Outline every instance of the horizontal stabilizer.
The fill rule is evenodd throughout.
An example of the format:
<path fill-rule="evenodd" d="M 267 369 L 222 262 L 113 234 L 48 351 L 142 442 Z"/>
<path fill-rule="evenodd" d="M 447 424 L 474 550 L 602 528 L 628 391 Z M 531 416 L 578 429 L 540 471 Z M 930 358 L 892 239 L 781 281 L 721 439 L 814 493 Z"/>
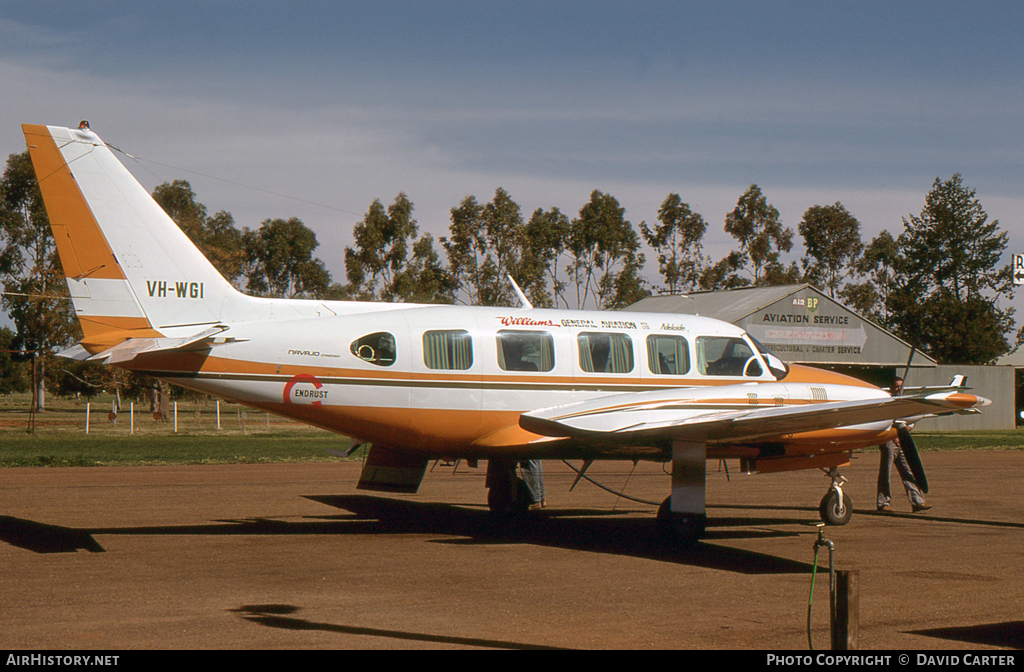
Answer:
<path fill-rule="evenodd" d="M 213 338 L 229 329 L 224 325 L 217 325 L 206 330 L 190 336 L 175 338 L 131 338 L 88 358 L 91 361 L 98 361 L 109 364 L 115 364 L 129 361 L 145 353 L 173 351 L 202 350 L 222 343 L 235 341 L 238 339 L 217 339 Z"/>
<path fill-rule="evenodd" d="M 56 355 L 59 357 L 78 361 L 82 361 L 90 358 L 93 355 L 80 344 L 74 346 L 71 348 L 57 352 Z"/>

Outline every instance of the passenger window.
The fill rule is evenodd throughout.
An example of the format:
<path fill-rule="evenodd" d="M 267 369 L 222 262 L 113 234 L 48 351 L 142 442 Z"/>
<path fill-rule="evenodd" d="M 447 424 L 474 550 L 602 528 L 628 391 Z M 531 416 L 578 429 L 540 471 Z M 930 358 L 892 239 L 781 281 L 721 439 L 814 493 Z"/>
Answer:
<path fill-rule="evenodd" d="M 582 370 L 587 372 L 610 373 L 628 373 L 633 370 L 634 364 L 632 340 L 627 334 L 583 332 L 578 335 L 579 362 Z"/>
<path fill-rule="evenodd" d="M 554 348 L 552 335 L 544 332 L 516 331 L 505 330 L 497 332 L 497 355 L 499 367 L 506 371 L 539 371 L 544 372 L 551 371 L 554 366 Z"/>
<path fill-rule="evenodd" d="M 392 334 L 385 332 L 377 332 L 359 338 L 350 345 L 350 350 L 353 355 L 366 362 L 379 366 L 390 366 L 394 364 L 396 355 L 395 339 Z"/>
<path fill-rule="evenodd" d="M 423 334 L 424 362 L 427 367 L 431 369 L 464 370 L 470 368 L 473 363 L 472 340 L 470 334 L 463 330 L 452 330 L 448 331 L 428 331 Z"/>
<path fill-rule="evenodd" d="M 680 336 L 668 335 L 650 335 L 647 339 L 648 368 L 653 373 L 661 375 L 682 375 L 688 372 L 690 368 L 690 362 L 688 346 L 686 339 Z"/>
<path fill-rule="evenodd" d="M 764 373 L 761 365 L 750 346 L 743 339 L 732 337 L 698 337 L 696 342 L 697 360 L 698 371 L 704 375 L 715 376 L 736 376 L 759 377 Z"/>

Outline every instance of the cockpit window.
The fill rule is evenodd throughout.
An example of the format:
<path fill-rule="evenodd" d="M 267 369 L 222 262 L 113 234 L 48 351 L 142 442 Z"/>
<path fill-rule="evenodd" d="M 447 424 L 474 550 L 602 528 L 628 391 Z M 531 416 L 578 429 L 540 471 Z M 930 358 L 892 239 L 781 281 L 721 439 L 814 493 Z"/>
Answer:
<path fill-rule="evenodd" d="M 696 344 L 698 369 L 700 373 L 710 376 L 731 376 L 762 377 L 763 369 L 759 360 L 748 343 L 741 338 L 735 337 L 716 337 L 706 336 L 697 338 Z"/>
<path fill-rule="evenodd" d="M 362 337 L 352 342 L 350 349 L 351 353 L 363 361 L 379 366 L 390 366 L 394 364 L 396 355 L 395 339 L 392 334 L 385 332 L 376 332 Z"/>
<path fill-rule="evenodd" d="M 787 364 L 756 339 L 748 334 L 749 339 L 755 346 L 768 366 L 771 373 L 777 380 L 783 380 L 788 374 L 790 370 L 789 365 Z"/>
<path fill-rule="evenodd" d="M 662 375 L 682 375 L 688 373 L 690 366 L 689 349 L 685 338 L 674 335 L 664 335 L 654 334 L 647 337 L 648 368 L 652 373 Z"/>

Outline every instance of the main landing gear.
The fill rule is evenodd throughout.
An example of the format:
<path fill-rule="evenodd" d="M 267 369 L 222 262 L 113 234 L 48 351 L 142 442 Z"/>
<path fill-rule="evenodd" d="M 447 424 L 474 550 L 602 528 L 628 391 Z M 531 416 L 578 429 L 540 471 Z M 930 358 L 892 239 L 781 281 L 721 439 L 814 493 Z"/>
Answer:
<path fill-rule="evenodd" d="M 820 503 L 819 508 L 820 518 L 828 525 L 840 526 L 848 523 L 853 516 L 852 499 L 842 491 L 842 484 L 848 480 L 840 474 L 837 467 L 831 467 L 826 474 L 832 479 L 832 484 Z"/>
<path fill-rule="evenodd" d="M 491 513 L 500 516 L 516 515 L 525 513 L 529 508 L 532 502 L 532 498 L 529 488 L 523 479 L 517 476 L 517 462 L 512 460 L 498 459 L 489 459 L 485 484 L 488 488 L 488 505 Z"/>
<path fill-rule="evenodd" d="M 705 505 L 706 471 L 706 444 L 698 442 L 674 441 L 672 448 L 672 493 L 660 506 L 657 518 L 659 527 L 664 537 L 673 542 L 685 545 L 696 543 L 704 536 L 707 520 Z"/>

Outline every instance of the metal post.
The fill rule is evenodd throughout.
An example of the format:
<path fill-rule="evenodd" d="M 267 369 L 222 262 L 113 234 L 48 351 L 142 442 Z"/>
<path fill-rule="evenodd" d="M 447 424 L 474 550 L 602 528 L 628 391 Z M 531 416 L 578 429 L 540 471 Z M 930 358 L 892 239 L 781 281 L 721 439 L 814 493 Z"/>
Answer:
<path fill-rule="evenodd" d="M 173 407 L 173 417 L 174 433 L 176 434 L 178 431 L 178 406 L 177 402 L 174 402 Z"/>
<path fill-rule="evenodd" d="M 87 401 L 87 412 L 85 428 L 85 432 L 88 436 L 90 427 L 90 411 L 91 403 Z"/>
<path fill-rule="evenodd" d="M 134 434 L 134 402 L 130 402 L 130 434 Z"/>
<path fill-rule="evenodd" d="M 220 409 L 220 404 L 219 399 L 216 402 L 216 426 L 218 431 L 221 430 Z"/>

